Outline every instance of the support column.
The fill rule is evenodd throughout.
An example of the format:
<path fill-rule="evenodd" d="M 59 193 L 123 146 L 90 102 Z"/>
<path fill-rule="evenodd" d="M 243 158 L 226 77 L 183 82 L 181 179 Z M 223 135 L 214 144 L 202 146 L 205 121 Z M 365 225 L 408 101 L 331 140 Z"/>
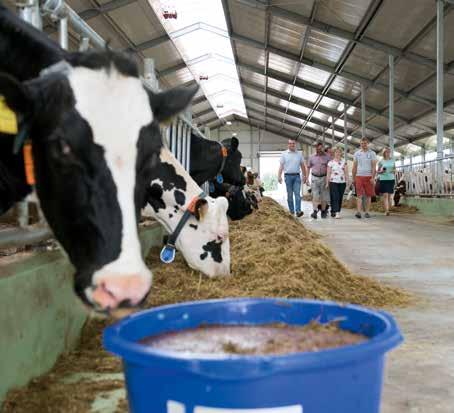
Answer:
<path fill-rule="evenodd" d="M 145 58 L 144 61 L 144 78 L 150 88 L 154 91 L 158 91 L 159 89 L 159 83 L 156 76 L 155 68 L 154 59 L 150 58 Z"/>
<path fill-rule="evenodd" d="M 64 17 L 59 20 L 59 41 L 60 45 L 64 50 L 68 50 L 68 18 Z"/>
<path fill-rule="evenodd" d="M 426 147 L 424 143 L 422 146 L 421 157 L 422 155 L 422 162 L 425 162 L 426 160 Z"/>
<path fill-rule="evenodd" d="M 443 149 L 444 127 L 443 109 L 444 103 L 444 26 L 444 0 L 437 0 L 437 160 L 438 158 L 437 167 L 437 180 L 439 192 L 442 192 L 443 183 L 442 180 L 442 167 Z"/>
<path fill-rule="evenodd" d="M 205 126 L 204 129 L 204 133 L 207 138 L 211 140 L 211 132 L 209 127 L 207 126 Z"/>
<path fill-rule="evenodd" d="M 332 128 L 332 146 L 336 145 L 335 144 L 335 137 L 334 120 L 334 116 L 332 116 L 332 120 L 331 124 Z M 344 106 L 345 108 L 345 105 Z"/>
<path fill-rule="evenodd" d="M 90 39 L 87 37 L 83 37 L 80 39 L 79 50 L 81 52 L 83 52 L 88 50 L 89 49 Z"/>
<path fill-rule="evenodd" d="M 346 161 L 347 159 L 348 142 L 347 133 L 347 119 L 348 121 L 347 114 L 347 109 L 348 109 L 346 105 L 344 105 L 344 142 L 343 140 L 344 146 L 344 157 Z"/>
<path fill-rule="evenodd" d="M 18 7 L 18 13 L 20 18 L 26 21 L 32 25 L 39 30 L 42 30 L 42 21 L 39 4 L 39 0 L 27 0 Z"/>
<path fill-rule="evenodd" d="M 366 90 L 364 84 L 361 84 L 361 125 L 362 137 L 366 137 Z"/>
<path fill-rule="evenodd" d="M 180 161 L 184 168 L 187 170 L 186 159 L 187 161 L 187 133 L 189 128 L 187 124 L 183 122 L 182 129 L 182 135 L 180 139 L 181 143 L 181 149 L 180 154 L 181 152 L 181 157 Z"/>
<path fill-rule="evenodd" d="M 261 149 L 261 131 L 259 126 L 258 131 L 258 166 L 257 171 L 261 179 L 260 167 L 260 163 Z"/>
<path fill-rule="evenodd" d="M 250 126 L 250 157 L 251 169 L 252 171 L 254 166 L 253 159 L 253 128 L 251 124 Z"/>
<path fill-rule="evenodd" d="M 395 77 L 394 64 L 394 56 L 389 54 L 389 145 L 391 152 L 391 157 L 394 158 L 394 146 L 395 142 L 394 125 L 394 81 Z"/>

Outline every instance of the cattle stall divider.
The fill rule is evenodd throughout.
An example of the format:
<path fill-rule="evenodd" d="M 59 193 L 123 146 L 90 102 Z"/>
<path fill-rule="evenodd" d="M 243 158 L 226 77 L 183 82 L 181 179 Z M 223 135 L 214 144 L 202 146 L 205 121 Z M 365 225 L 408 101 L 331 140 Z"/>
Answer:
<path fill-rule="evenodd" d="M 454 155 L 447 155 L 441 159 L 437 159 L 406 165 L 396 166 L 396 183 L 402 179 L 406 182 L 406 195 L 426 197 L 454 197 Z"/>
<path fill-rule="evenodd" d="M 106 48 L 106 41 L 94 30 L 63 0 L 47 0 L 42 3 L 41 8 L 39 0 L 29 0 L 19 5 L 17 11 L 21 18 L 32 24 L 42 31 L 42 16 L 49 16 L 54 22 L 58 22 L 60 46 L 67 48 L 69 25 L 80 35 L 79 51 L 84 51 L 91 47 L 102 49 Z M 202 131 L 192 124 L 192 114 L 189 107 L 185 112 L 175 117 L 169 125 L 165 125 L 161 129 L 165 144 L 182 165 L 186 171 L 190 171 L 190 154 L 191 132 L 203 138 L 208 139 Z M 47 227 L 27 225 L 29 221 L 27 200 L 18 203 L 18 221 L 20 228 L 9 229 L 0 231 L 0 248 L 8 248 L 34 244 L 48 240 L 52 237 L 52 231 Z M 144 77 L 141 78 L 145 87 L 154 92 L 159 92 L 159 83 L 156 76 L 155 67 L 153 59 L 145 58 L 144 63 Z M 208 186 L 204 185 L 203 189 L 207 192 Z"/>

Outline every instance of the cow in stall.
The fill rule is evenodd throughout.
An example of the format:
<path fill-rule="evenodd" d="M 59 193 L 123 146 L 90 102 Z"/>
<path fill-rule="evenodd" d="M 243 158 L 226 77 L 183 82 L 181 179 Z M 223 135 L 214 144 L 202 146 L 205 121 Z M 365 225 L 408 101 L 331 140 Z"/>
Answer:
<path fill-rule="evenodd" d="M 239 140 L 234 136 L 219 142 L 208 140 L 200 137 L 195 134 L 191 134 L 190 174 L 199 185 L 208 181 L 210 184 L 210 194 L 215 197 L 223 196 L 227 198 L 229 202 L 227 214 L 233 220 L 240 220 L 252 212 L 251 203 L 243 189 L 245 184 L 245 176 L 241 169 L 242 154 L 239 150 Z"/>
<path fill-rule="evenodd" d="M 185 216 L 186 222 L 175 241 L 190 265 L 210 275 L 228 274 L 230 265 L 226 199 L 203 198 L 197 185 L 163 144 L 158 124 L 184 109 L 197 91 L 197 87 L 176 89 L 156 94 L 144 89 L 136 64 L 127 56 L 107 49 L 101 52 L 70 53 L 62 50 L 42 33 L 18 18 L 0 4 L 0 73 L 0 94 L 18 117 L 19 133 L 0 135 L 0 160 L 2 211 L 28 194 L 32 189 L 25 181 L 23 152 L 13 153 L 13 148 L 22 146 L 21 140 L 26 134 L 31 140 L 37 192 L 43 212 L 50 226 L 75 268 L 74 289 L 83 302 L 101 312 L 112 312 L 118 308 L 139 306 L 145 299 L 152 284 L 152 274 L 143 261 L 138 234 L 140 211 L 147 201 L 151 203 L 159 220 L 169 231 L 174 231 Z"/>

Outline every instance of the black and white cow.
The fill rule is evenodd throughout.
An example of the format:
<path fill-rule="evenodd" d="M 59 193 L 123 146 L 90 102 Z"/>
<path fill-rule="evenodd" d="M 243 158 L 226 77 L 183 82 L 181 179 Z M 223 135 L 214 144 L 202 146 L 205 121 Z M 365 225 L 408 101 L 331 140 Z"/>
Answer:
<path fill-rule="evenodd" d="M 224 140 L 220 143 L 202 138 L 195 134 L 191 134 L 190 169 L 190 176 L 200 185 L 214 178 L 219 174 L 222 175 L 223 181 L 232 185 L 244 185 L 245 179 L 240 167 L 241 165 L 242 154 L 238 149 L 239 143 L 238 139 L 234 137 Z"/>
<path fill-rule="evenodd" d="M 233 220 L 240 220 L 252 212 L 252 208 L 246 194 L 244 193 L 245 177 L 241 169 L 242 153 L 238 150 L 239 142 L 236 137 L 225 139 L 220 144 L 214 141 L 204 139 L 192 133 L 191 138 L 191 164 L 190 173 L 194 180 L 200 185 L 207 181 L 211 181 L 211 186 L 210 194 L 216 198 L 221 196 L 228 198 L 228 206 L 227 215 Z M 222 182 L 217 182 L 217 175 L 222 175 Z"/>
<path fill-rule="evenodd" d="M 152 275 L 142 259 L 137 224 L 141 208 L 151 199 L 159 210 L 166 205 L 161 221 L 172 229 L 183 212 L 199 194 L 200 190 L 162 143 L 159 122 L 183 110 L 190 102 L 198 87 L 180 88 L 157 94 L 150 93 L 142 84 L 136 65 L 126 56 L 109 50 L 102 52 L 68 53 L 56 46 L 43 34 L 19 19 L 0 5 L 0 72 L 9 73 L 0 75 L 0 93 L 19 117 L 21 130 L 25 127 L 32 142 L 37 191 L 43 211 L 50 226 L 76 269 L 74 281 L 75 291 L 83 301 L 101 311 L 140 305 L 150 290 Z M 230 265 L 226 202 L 208 199 L 197 203 L 198 212 L 192 216 L 179 237 L 180 246 L 197 245 L 199 250 L 190 250 L 199 257 L 193 261 L 203 271 L 214 274 L 228 274 Z M 0 156 L 1 171 L 7 169 L 11 189 L 5 193 L 15 202 L 31 190 L 24 182 L 23 156 L 12 152 L 15 135 L 1 135 L 2 146 Z M 40 75 L 41 70 L 59 62 L 65 62 L 60 68 Z M 174 209 L 174 217 L 170 217 L 166 207 L 171 204 Z M 154 189 L 150 195 L 148 188 L 151 181 Z"/>

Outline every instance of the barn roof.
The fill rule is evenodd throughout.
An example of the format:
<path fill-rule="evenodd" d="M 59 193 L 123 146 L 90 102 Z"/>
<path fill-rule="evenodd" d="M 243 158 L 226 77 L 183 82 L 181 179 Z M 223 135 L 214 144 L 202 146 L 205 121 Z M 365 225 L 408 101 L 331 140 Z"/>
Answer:
<path fill-rule="evenodd" d="M 197 123 L 217 128 L 228 120 L 240 119 L 274 132 L 281 132 L 283 136 L 301 136 L 313 141 L 324 133 L 331 136 L 333 132 L 331 124 L 334 118 L 334 136 L 340 140 L 344 132 L 343 108 L 347 106 L 347 131 L 354 142 L 361 137 L 361 88 L 366 90 L 366 105 L 367 133 L 378 149 L 386 144 L 388 137 L 388 61 L 390 53 L 395 58 L 395 116 L 396 148 L 411 150 L 433 142 L 436 131 L 436 8 L 434 0 L 307 0 L 301 1 L 279 0 L 68 0 L 68 4 L 97 32 L 115 48 L 131 50 L 140 61 L 146 57 L 154 58 L 159 79 L 163 88 L 197 81 L 201 86 L 193 107 L 193 117 Z M 454 5 L 445 3 L 445 48 L 444 111 L 445 137 L 454 136 L 454 44 L 447 40 L 454 36 Z M 55 36 L 55 26 L 48 19 L 45 30 Z M 165 18 L 165 13 L 175 12 L 178 18 Z"/>

